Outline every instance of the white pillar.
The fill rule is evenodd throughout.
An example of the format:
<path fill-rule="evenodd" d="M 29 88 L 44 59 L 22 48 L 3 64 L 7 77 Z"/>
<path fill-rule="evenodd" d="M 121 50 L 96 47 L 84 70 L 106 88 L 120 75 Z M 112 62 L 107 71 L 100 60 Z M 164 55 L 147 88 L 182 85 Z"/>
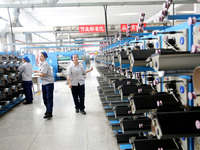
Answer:
<path fill-rule="evenodd" d="M 32 41 L 32 33 L 26 33 L 26 43 L 29 43 L 26 45 L 29 47 L 31 47 L 31 44 L 28 44 L 33 42 Z M 28 54 L 33 54 L 33 49 L 29 49 L 28 52 Z"/>
<path fill-rule="evenodd" d="M 194 14 L 200 14 L 200 4 L 199 3 L 195 3 L 197 4 L 194 4 Z"/>
<path fill-rule="evenodd" d="M 7 43 L 10 44 L 12 44 L 7 46 L 8 52 L 11 52 L 9 51 L 14 52 L 15 50 L 15 45 L 11 45 L 15 43 L 15 35 L 10 33 L 8 33 L 7 36 Z"/>
<path fill-rule="evenodd" d="M 7 48 L 6 43 L 7 45 L 7 40 L 6 36 L 1 38 L 0 39 L 0 52 L 7 52 Z"/>

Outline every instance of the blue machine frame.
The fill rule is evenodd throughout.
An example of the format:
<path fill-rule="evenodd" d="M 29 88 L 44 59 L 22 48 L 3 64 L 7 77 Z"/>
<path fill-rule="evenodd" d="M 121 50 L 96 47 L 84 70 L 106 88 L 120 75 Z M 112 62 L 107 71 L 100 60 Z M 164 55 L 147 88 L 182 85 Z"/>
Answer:
<path fill-rule="evenodd" d="M 72 51 L 70 52 L 58 52 L 48 53 L 48 56 L 47 61 L 50 65 L 51 66 L 53 67 L 53 73 L 54 79 L 55 81 L 61 78 L 59 76 L 58 78 L 56 74 L 58 73 L 58 63 L 57 56 L 59 55 L 66 56 L 70 56 L 70 57 L 75 54 L 77 54 L 79 56 L 84 56 L 84 51 Z M 85 68 L 85 61 L 83 61 L 84 65 Z"/>
<path fill-rule="evenodd" d="M 145 30 L 163 30 L 159 32 L 179 31 L 184 29 L 188 29 L 188 51 L 191 51 L 191 48 L 193 44 L 193 27 L 196 26 L 200 25 L 200 22 L 198 22 L 194 25 L 188 25 L 188 22 L 184 22 L 184 23 L 174 26 L 164 27 L 145 27 Z M 170 16 L 167 18 L 171 20 L 182 19 L 188 19 L 188 17 L 197 17 L 197 19 L 200 19 L 200 15 L 181 15 L 177 16 L 177 15 L 175 16 Z M 163 40 L 162 38 L 162 34 L 158 34 L 157 36 L 154 36 L 150 33 L 135 33 L 137 34 L 132 34 L 132 36 L 143 36 L 143 38 L 156 37 L 160 37 L 161 41 Z M 188 138 L 188 149 L 190 150 L 194 150 L 194 138 Z M 140 67 L 138 68 L 133 69 L 133 71 L 138 72 L 145 71 L 149 71 L 144 69 L 147 69 L 144 67 Z M 122 43 L 122 42 L 118 42 L 118 43 L 114 44 L 104 49 L 105 50 L 115 47 L 116 47 L 120 44 L 119 43 Z M 194 84 L 190 83 L 188 85 L 188 90 L 189 92 L 193 92 L 193 85 Z M 180 76 L 178 77 L 184 78 L 190 80 L 193 78 L 190 76 Z M 191 106 L 195 105 L 194 104 L 194 101 L 192 100 L 188 100 L 188 104 Z M 136 42 L 136 40 L 134 39 L 130 41 L 129 42 L 129 43 L 134 42 Z M 162 42 L 160 42 L 160 48 L 163 48 Z M 163 90 L 163 84 L 161 87 L 161 90 Z M 163 81 L 163 78 L 160 80 Z M 138 41 L 140 41 L 141 37 L 140 39 Z M 123 41 L 124 44 L 125 43 L 124 41 Z M 121 149 L 123 149 L 122 146 Z M 144 47 L 145 49 L 145 46 Z"/>

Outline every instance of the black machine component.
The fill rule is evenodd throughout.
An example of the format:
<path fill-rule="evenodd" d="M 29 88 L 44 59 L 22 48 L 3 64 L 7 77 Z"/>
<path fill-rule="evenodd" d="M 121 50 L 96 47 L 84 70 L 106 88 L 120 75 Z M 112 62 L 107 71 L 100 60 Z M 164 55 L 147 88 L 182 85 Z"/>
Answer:
<path fill-rule="evenodd" d="M 152 42 L 150 42 L 146 44 L 147 48 L 149 49 L 153 49 L 154 47 L 154 43 Z"/>
<path fill-rule="evenodd" d="M 115 133 L 116 140 L 117 138 L 117 143 L 129 143 L 129 139 L 133 137 L 137 139 L 138 138 L 142 136 L 144 134 L 142 133 L 135 133 L 131 134 L 117 133 L 116 135 Z"/>
<path fill-rule="evenodd" d="M 12 103 L 12 101 L 19 100 L 19 97 L 23 97 L 23 93 L 22 82 L 19 75 L 18 68 L 20 64 L 22 61 L 22 59 L 15 55 L 0 55 L 0 101 L 1 109 L 4 110 L 4 109 L 6 110 L 11 107 L 14 107 L 12 106 L 7 106 L 8 105 Z M 0 112 L 1 115 L 3 113 L 1 112 Z M 2 111 L 5 112 L 7 111 Z M 6 105 L 7 107 L 5 107 Z"/>
<path fill-rule="evenodd" d="M 3 94 L 0 90 L 0 100 L 3 99 Z"/>
<path fill-rule="evenodd" d="M 0 76 L 0 80 L 5 82 L 5 84 L 11 84 L 12 82 L 11 77 L 10 79 L 9 75 L 3 75 L 1 78 Z"/>
<path fill-rule="evenodd" d="M 148 74 L 146 78 L 148 80 L 146 81 L 153 82 L 155 79 L 153 74 Z"/>
<path fill-rule="evenodd" d="M 118 55 L 119 60 L 120 64 L 120 65 L 125 64 L 129 64 L 129 59 L 127 54 L 126 51 L 121 51 Z"/>
<path fill-rule="evenodd" d="M 148 113 L 149 111 L 156 110 L 159 108 L 167 108 L 174 107 L 176 108 L 181 106 L 181 104 L 174 96 L 174 95 L 166 93 L 157 93 L 154 95 L 142 95 L 132 96 L 133 100 L 131 100 L 131 107 L 132 113 Z"/>
<path fill-rule="evenodd" d="M 5 80 L 0 80 L 0 87 L 2 87 L 6 85 L 6 84 Z"/>
<path fill-rule="evenodd" d="M 0 101 L 0 106 L 5 106 L 10 104 L 10 101 Z"/>
<path fill-rule="evenodd" d="M 5 93 L 7 95 L 5 96 L 10 95 L 11 95 L 11 93 L 10 88 L 0 88 L 1 93 Z"/>
<path fill-rule="evenodd" d="M 140 113 L 136 114 L 132 114 L 131 109 L 131 107 L 129 106 L 116 106 L 113 108 L 115 115 L 116 118 L 120 116 L 129 117 L 130 115 L 130 117 L 135 115 L 139 116 L 143 116 L 143 114 L 142 113 L 138 114 Z"/>
<path fill-rule="evenodd" d="M 181 31 L 169 31 L 165 32 L 158 32 L 158 34 L 171 34 L 184 33 Z"/>
<path fill-rule="evenodd" d="M 141 60 L 145 60 L 150 56 L 153 54 L 156 54 L 154 53 L 158 52 L 162 54 L 170 54 L 177 53 L 172 49 L 159 49 L 159 51 L 156 49 L 147 49 L 145 50 L 133 50 L 131 51 L 134 58 L 134 60 L 139 60 L 137 61 Z"/>
<path fill-rule="evenodd" d="M 130 102 L 126 101 L 115 101 L 117 102 L 113 102 L 109 104 L 112 109 L 117 106 L 129 106 L 130 104 Z"/>
<path fill-rule="evenodd" d="M 159 140 L 155 138 L 151 139 L 136 139 L 132 140 L 132 145 L 133 149 L 138 150 L 182 150 L 182 149 L 176 141 L 172 139 L 163 139 Z"/>
<path fill-rule="evenodd" d="M 115 80 L 115 83 L 114 81 L 113 85 L 116 91 L 117 88 L 118 89 L 119 86 L 124 85 L 134 85 L 138 84 L 138 80 L 134 79 L 125 79 L 121 80 Z"/>
<path fill-rule="evenodd" d="M 11 73 L 17 73 L 18 71 L 18 67 L 17 66 L 13 66 L 11 67 L 7 67 L 3 68 L 4 70 L 5 75 L 6 74 Z"/>
<path fill-rule="evenodd" d="M 147 117 L 139 117 L 137 118 L 124 118 L 121 120 L 120 121 L 120 125 L 122 128 L 122 132 L 125 133 L 136 133 L 140 132 L 151 131 L 151 119 Z"/>
<path fill-rule="evenodd" d="M 128 106 L 115 106 L 113 109 L 116 116 L 124 116 L 132 114 L 131 112 L 131 108 Z"/>
<path fill-rule="evenodd" d="M 20 78 L 19 74 L 15 73 L 11 73 L 9 76 L 9 77 L 12 81 L 12 83 L 20 82 L 21 81 Z"/>
<path fill-rule="evenodd" d="M 193 137 L 200 136 L 200 117 L 199 119 L 200 114 L 200 110 L 192 111 L 193 110 L 189 111 L 175 112 L 161 113 L 157 113 L 156 117 L 152 120 L 152 130 L 158 138 L 159 139 L 175 138 L 188 137 Z"/>
<path fill-rule="evenodd" d="M 148 49 L 144 50 L 132 50 L 130 55 L 129 56 L 131 67 L 136 66 L 146 66 L 146 59 L 152 55 L 158 52 L 162 54 L 169 54 L 174 53 L 176 52 L 172 49 L 158 49 L 160 50 L 152 49 Z"/>
<path fill-rule="evenodd" d="M 136 85 L 127 85 L 119 86 L 120 92 L 122 96 L 129 96 L 130 94 L 141 93 L 152 93 L 154 91 L 150 85 L 143 84 L 138 86 Z"/>
<path fill-rule="evenodd" d="M 4 69 L 2 68 L 0 68 L 0 74 L 4 74 Z"/>
<path fill-rule="evenodd" d="M 132 51 L 132 56 L 133 56 L 135 61 L 138 61 L 145 60 L 150 56 L 155 53 L 156 50 L 154 49 L 150 49 L 152 50 L 132 50 L 131 53 Z"/>
<path fill-rule="evenodd" d="M 175 80 L 170 80 L 172 81 L 167 81 L 165 85 L 165 86 L 168 91 L 169 92 L 173 93 L 178 99 L 179 97 L 176 84 L 178 82 Z"/>
<path fill-rule="evenodd" d="M 171 44 L 169 45 L 168 46 L 172 45 L 170 46 L 175 46 L 176 44 L 176 38 L 174 37 L 170 38 L 168 38 L 166 39 L 167 43 Z"/>
<path fill-rule="evenodd" d="M 134 49 L 139 50 L 140 50 L 140 46 L 138 45 L 137 44 L 134 48 Z"/>
<path fill-rule="evenodd" d="M 12 85 L 10 88 L 12 92 L 12 94 L 17 93 L 19 90 L 16 85 Z"/>

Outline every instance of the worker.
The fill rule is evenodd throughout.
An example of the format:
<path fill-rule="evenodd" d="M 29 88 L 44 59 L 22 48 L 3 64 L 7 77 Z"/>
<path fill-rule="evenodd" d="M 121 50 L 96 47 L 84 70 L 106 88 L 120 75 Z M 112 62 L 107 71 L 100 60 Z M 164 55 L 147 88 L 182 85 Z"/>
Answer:
<path fill-rule="evenodd" d="M 54 79 L 50 66 L 46 60 L 48 57 L 47 53 L 44 51 L 40 53 L 40 58 L 39 56 L 40 62 L 40 66 L 39 71 L 34 71 L 34 76 L 39 76 L 41 77 L 42 87 L 43 100 L 44 104 L 46 107 L 46 111 L 44 117 L 45 118 L 49 118 L 53 117 L 52 112 L 53 114 L 53 99 L 54 83 Z"/>
<path fill-rule="evenodd" d="M 30 60 L 28 56 L 24 56 L 23 59 L 23 64 L 18 68 L 20 75 L 22 79 L 23 84 L 23 88 L 25 96 L 25 100 L 27 100 L 22 104 L 32 104 L 33 102 L 33 98 L 32 87 L 33 83 L 32 85 L 32 79 L 33 69 L 30 63 Z"/>
<path fill-rule="evenodd" d="M 75 106 L 75 112 L 78 113 L 79 113 L 79 109 L 84 116 L 86 113 L 84 109 L 85 109 L 84 101 L 85 97 L 85 79 L 84 75 L 87 73 L 92 71 L 93 70 L 93 66 L 90 70 L 86 71 L 85 70 L 82 64 L 78 62 L 79 57 L 78 56 L 77 54 L 74 54 L 72 58 L 73 62 L 68 66 L 67 71 L 67 78 L 69 86 L 69 87 L 71 90 Z"/>

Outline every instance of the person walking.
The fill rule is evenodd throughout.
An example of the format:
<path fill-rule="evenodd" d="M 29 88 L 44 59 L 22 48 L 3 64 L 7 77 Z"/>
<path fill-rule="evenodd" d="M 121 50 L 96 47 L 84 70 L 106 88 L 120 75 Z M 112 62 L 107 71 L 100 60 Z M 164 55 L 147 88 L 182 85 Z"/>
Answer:
<path fill-rule="evenodd" d="M 33 98 L 32 87 L 33 83 L 32 85 L 32 79 L 33 69 L 30 63 L 30 60 L 28 56 L 24 56 L 23 59 L 23 64 L 20 66 L 19 66 L 18 70 L 21 76 L 23 85 L 23 88 L 25 96 L 25 100 L 27 100 L 22 104 L 32 104 L 33 102 Z"/>
<path fill-rule="evenodd" d="M 90 70 L 86 71 L 85 72 L 84 66 L 80 63 L 78 61 L 79 58 L 77 54 L 74 54 L 72 58 L 73 62 L 68 66 L 67 71 L 67 78 L 69 86 L 69 87 L 71 90 L 75 106 L 75 112 L 78 113 L 79 113 L 79 109 L 84 116 L 86 113 L 84 109 L 85 109 L 84 100 L 85 102 L 85 80 L 84 75 L 87 73 L 92 71 L 93 70 L 93 66 Z"/>
<path fill-rule="evenodd" d="M 39 71 L 34 71 L 34 76 L 40 76 L 41 78 L 42 84 L 42 88 L 43 100 L 44 104 L 46 107 L 46 111 L 44 117 L 45 118 L 49 118 L 53 117 L 52 112 L 53 114 L 53 100 L 54 84 L 54 79 L 50 66 L 46 60 L 48 57 L 47 53 L 44 51 L 40 53 L 40 64 Z"/>

